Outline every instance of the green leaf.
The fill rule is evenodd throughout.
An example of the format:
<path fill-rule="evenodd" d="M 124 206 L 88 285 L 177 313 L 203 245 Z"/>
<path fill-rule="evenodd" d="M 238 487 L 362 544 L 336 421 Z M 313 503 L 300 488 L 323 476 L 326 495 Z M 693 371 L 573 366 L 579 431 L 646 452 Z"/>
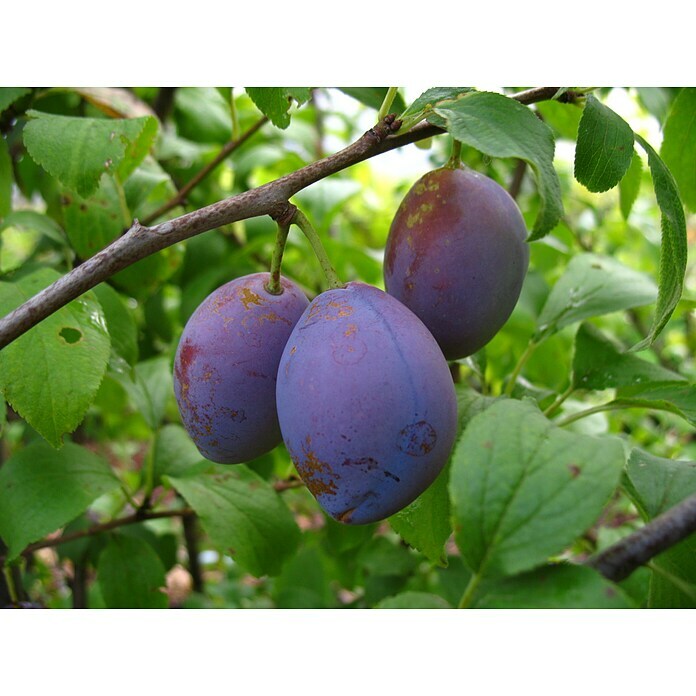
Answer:
<path fill-rule="evenodd" d="M 435 109 L 435 113 L 445 119 L 448 130 L 454 138 L 492 157 L 517 158 L 527 162 L 534 173 L 541 198 L 530 241 L 541 238 L 556 226 L 563 213 L 559 179 L 553 165 L 555 146 L 552 132 L 532 111 L 515 100 L 496 93 L 480 92 L 471 92 L 464 97 Z"/>
<path fill-rule="evenodd" d="M 177 424 L 166 424 L 157 432 L 153 447 L 153 465 L 155 486 L 166 475 L 177 477 L 186 474 L 188 469 L 201 461 L 201 455 L 185 429 Z"/>
<path fill-rule="evenodd" d="M 625 407 L 640 407 L 671 412 L 685 419 L 692 425 L 696 425 L 696 386 L 682 382 L 669 382 L 667 383 L 657 383 L 641 384 L 623 387 L 618 391 L 615 399 L 610 403 Z"/>
<path fill-rule="evenodd" d="M 585 319 L 654 302 L 657 294 L 657 289 L 653 281 L 646 275 L 628 268 L 611 258 L 588 253 L 574 256 L 550 293 L 538 319 L 537 340 L 556 332 L 566 326 Z"/>
<path fill-rule="evenodd" d="M 512 578 L 508 578 L 487 587 L 481 593 L 476 603 L 476 608 L 495 609 L 614 609 L 629 608 L 633 606 L 619 587 L 605 579 L 595 570 L 586 566 L 566 564 L 560 564 L 541 568 Z"/>
<path fill-rule="evenodd" d="M 10 212 L 12 205 L 12 193 L 13 177 L 12 164 L 6 140 L 0 134 L 0 218 L 4 217 Z"/>
<path fill-rule="evenodd" d="M 575 336 L 575 349 L 573 363 L 573 384 L 576 389 L 592 389 L 599 390 L 658 382 L 682 381 L 686 379 L 677 373 L 642 359 L 630 353 L 625 353 L 611 340 L 590 324 L 582 323 Z"/>
<path fill-rule="evenodd" d="M 627 220 L 639 193 L 643 168 L 642 161 L 634 149 L 632 157 L 631 163 L 626 173 L 619 183 L 619 193 L 620 207 L 623 218 Z"/>
<path fill-rule="evenodd" d="M 118 182 L 112 177 L 104 175 L 96 192 L 88 198 L 83 198 L 74 193 L 65 193 L 61 198 L 65 228 L 72 247 L 80 258 L 86 259 L 92 256 L 120 236 L 129 226 L 131 221 L 129 211 L 124 208 Z"/>
<path fill-rule="evenodd" d="M 448 602 L 438 595 L 422 592 L 409 591 L 384 599 L 375 606 L 376 609 L 452 609 Z"/>
<path fill-rule="evenodd" d="M 178 135 L 198 143 L 226 143 L 232 136 L 232 122 L 229 104 L 215 88 L 209 87 L 184 87 L 176 90 L 175 97 L 175 117 Z"/>
<path fill-rule="evenodd" d="M 579 126 L 575 157 L 574 170 L 576 179 L 592 192 L 604 192 L 617 185 L 629 168 L 633 154 L 633 146 L 634 136 L 631 127 L 618 115 L 591 95 L 587 95 L 584 110 Z"/>
<path fill-rule="evenodd" d="M 131 365 L 136 364 L 138 357 L 138 332 L 136 323 L 132 313 L 127 307 L 120 294 L 105 282 L 96 286 L 93 290 L 103 310 L 108 331 L 111 338 L 112 350 Z"/>
<path fill-rule="evenodd" d="M 123 181 L 148 153 L 157 133 L 157 120 L 151 116 L 132 119 L 100 119 L 55 115 L 32 110 L 26 113 L 30 118 L 23 131 L 24 142 L 33 160 L 68 188 L 86 198 L 97 190 L 102 173 L 117 173 Z"/>
<path fill-rule="evenodd" d="M 246 92 L 260 111 L 269 118 L 272 123 L 283 130 L 289 126 L 291 118 L 288 112 L 291 104 L 292 92 L 289 90 L 298 88 L 276 87 L 246 87 Z"/>
<path fill-rule="evenodd" d="M 51 218 L 45 215 L 32 210 L 17 210 L 10 213 L 5 217 L 0 225 L 0 230 L 12 227 L 28 231 L 36 232 L 46 237 L 60 246 L 66 246 L 66 238 L 60 226 Z"/>
<path fill-rule="evenodd" d="M 149 609 L 162 609 L 168 607 L 168 599 L 163 590 L 166 584 L 165 570 L 161 560 L 153 548 L 146 542 L 141 539 L 121 534 L 113 534 L 99 558 L 98 569 L 98 581 L 106 606 L 110 608 Z"/>
<path fill-rule="evenodd" d="M 273 598 L 277 608 L 304 609 L 319 609 L 329 607 L 331 593 L 329 589 L 322 561 L 322 557 L 316 546 L 307 548 L 303 548 L 286 563 L 281 574 L 275 579 L 273 589 Z"/>
<path fill-rule="evenodd" d="M 291 96 L 300 105 L 310 100 L 311 95 L 311 88 L 307 87 L 284 87 L 290 97 Z"/>
<path fill-rule="evenodd" d="M 378 111 L 380 109 L 388 91 L 388 87 L 340 87 L 339 90 L 349 96 L 361 102 L 362 104 Z M 392 111 L 399 113 L 405 109 L 405 104 L 402 96 L 398 92 L 392 104 Z"/>
<path fill-rule="evenodd" d="M 399 117 L 400 120 L 409 123 L 417 122 L 427 117 L 431 119 L 435 109 L 443 105 L 443 102 L 455 101 L 472 92 L 472 89 L 467 87 L 437 87 L 428 89 L 417 98 L 409 106 Z M 434 118 L 433 121 L 442 123 L 442 119 Z"/>
<path fill-rule="evenodd" d="M 636 139 L 646 151 L 658 205 L 662 214 L 661 224 L 662 230 L 659 277 L 659 290 L 655 315 L 648 337 L 632 348 L 636 351 L 643 349 L 652 343 L 667 323 L 681 297 L 686 269 L 687 257 L 687 236 L 685 216 L 676 183 L 672 175 L 655 151 L 642 137 L 636 134 Z"/>
<path fill-rule="evenodd" d="M 203 527 L 213 543 L 236 561 L 242 567 L 255 576 L 279 574 L 285 561 L 294 554 L 300 538 L 300 533 L 292 515 L 273 487 L 244 465 L 227 466 L 202 462 L 184 475 L 164 477 L 186 500 L 199 516 Z"/>
<path fill-rule="evenodd" d="M 692 211 L 696 211 L 696 88 L 690 88 L 684 87 L 673 103 L 664 127 L 664 136 L 660 153 L 665 164 L 672 173 L 678 185 L 682 199 Z"/>
<path fill-rule="evenodd" d="M 32 88 L 18 87 L 2 87 L 0 90 L 0 114 L 11 105 L 22 97 L 30 93 Z"/>
<path fill-rule="evenodd" d="M 468 566 L 480 576 L 507 576 L 529 570 L 545 562 L 549 556 L 560 553 L 594 523 L 617 486 L 625 458 L 621 440 L 608 437 L 596 438 L 555 428 L 531 403 L 503 399 L 475 417 L 456 446 L 452 462 L 450 490 L 457 543 Z"/>
<path fill-rule="evenodd" d="M 117 488 L 120 484 L 105 461 L 88 450 L 72 443 L 67 443 L 58 452 L 42 442 L 36 442 L 20 450 L 4 463 L 0 471 L 0 534 L 8 546 L 8 557 L 12 559 L 17 557 L 26 546 L 65 525 L 82 513 L 97 498 Z"/>
<path fill-rule="evenodd" d="M 90 292 L 73 301 L 45 319 L 0 352 L 0 388 L 13 408 L 54 447 L 60 447 L 63 434 L 71 432 L 78 426 L 95 397 L 105 373 L 110 352 L 110 341 L 102 310 L 94 294 Z M 6 314 L 59 278 L 59 274 L 49 268 L 43 268 L 22 277 L 15 282 L 0 282 L 0 314 Z"/>

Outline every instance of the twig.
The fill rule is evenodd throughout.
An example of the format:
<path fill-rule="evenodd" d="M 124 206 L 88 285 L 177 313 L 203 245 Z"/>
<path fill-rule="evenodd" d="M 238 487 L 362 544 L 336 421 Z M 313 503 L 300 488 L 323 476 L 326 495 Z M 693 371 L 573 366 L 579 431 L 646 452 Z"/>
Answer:
<path fill-rule="evenodd" d="M 694 494 L 637 530 L 588 560 L 586 564 L 594 568 L 611 581 L 618 582 L 626 578 L 635 570 L 660 553 L 670 548 L 696 531 L 696 494 Z"/>

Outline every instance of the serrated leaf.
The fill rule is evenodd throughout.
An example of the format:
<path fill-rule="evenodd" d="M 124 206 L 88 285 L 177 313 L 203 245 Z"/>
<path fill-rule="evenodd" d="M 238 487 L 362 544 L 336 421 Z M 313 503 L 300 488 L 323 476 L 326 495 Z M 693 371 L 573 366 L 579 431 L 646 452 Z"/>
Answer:
<path fill-rule="evenodd" d="M 632 157 L 631 163 L 626 173 L 619 183 L 619 195 L 620 209 L 624 220 L 627 220 L 639 193 L 643 168 L 642 161 L 634 149 Z"/>
<path fill-rule="evenodd" d="M 664 126 L 664 135 L 660 153 L 662 159 L 673 175 L 678 185 L 682 200 L 692 211 L 696 211 L 696 88 L 685 87 L 679 93 L 672 105 L 666 122 Z"/>
<path fill-rule="evenodd" d="M 32 159 L 69 189 L 86 198 L 97 190 L 102 173 L 117 173 L 123 181 L 133 171 L 148 152 L 157 133 L 157 121 L 152 117 L 143 117 L 135 119 L 100 119 L 57 115 L 31 110 L 26 113 L 30 118 L 23 131 L 24 143 Z"/>
<path fill-rule="evenodd" d="M 0 134 L 0 218 L 4 217 L 11 211 L 13 175 L 12 165 L 6 140 Z"/>
<path fill-rule="evenodd" d="M 95 396 L 106 370 L 110 349 L 110 340 L 102 310 L 94 294 L 90 292 L 71 302 L 42 321 L 0 352 L 0 387 L 6 399 L 18 413 L 54 447 L 60 447 L 63 435 L 72 431 L 79 425 Z M 60 277 L 54 270 L 43 268 L 22 277 L 15 282 L 0 282 L 0 314 L 5 315 Z"/>
<path fill-rule="evenodd" d="M 537 340 L 553 333 L 566 326 L 585 319 L 654 302 L 657 295 L 657 288 L 651 278 L 644 274 L 630 269 L 611 258 L 589 253 L 575 255 L 569 263 L 565 271 L 553 287 L 539 316 L 536 336 Z"/>
<path fill-rule="evenodd" d="M 119 185 L 112 176 L 103 175 L 99 187 L 89 198 L 82 198 L 77 193 L 67 192 L 61 197 L 64 223 L 67 235 L 74 250 L 80 258 L 86 259 L 92 256 L 120 236 L 124 229 L 127 229 L 131 222 L 129 212 L 124 209 L 118 187 Z"/>
<path fill-rule="evenodd" d="M 288 112 L 290 105 L 291 95 L 287 88 L 283 87 L 245 87 L 246 91 L 248 95 L 263 114 L 267 116 L 274 125 L 282 129 L 287 128 L 290 123 L 291 118 Z"/>
<path fill-rule="evenodd" d="M 11 105 L 22 97 L 30 93 L 32 88 L 20 87 L 1 87 L 0 90 L 0 114 Z"/>
<path fill-rule="evenodd" d="M 639 407 L 670 412 L 683 418 L 691 424 L 696 426 L 696 386 L 684 382 L 670 382 L 666 383 L 660 383 L 638 384 L 634 386 L 627 386 L 618 390 L 616 397 L 611 403 L 623 407 Z"/>
<path fill-rule="evenodd" d="M 375 607 L 375 609 L 452 609 L 448 602 L 438 595 L 422 592 L 408 591 L 380 601 Z"/>
<path fill-rule="evenodd" d="M 168 604 L 167 596 L 163 591 L 166 583 L 164 566 L 154 549 L 144 540 L 122 534 L 113 534 L 99 558 L 98 569 L 98 579 L 101 592 L 107 607 L 117 609 L 149 609 L 166 608 Z"/>
<path fill-rule="evenodd" d="M 559 564 L 542 568 L 489 585 L 479 596 L 475 604 L 476 608 L 493 609 L 615 609 L 632 608 L 632 604 L 620 588 L 607 580 L 591 567 L 566 564 Z"/>
<path fill-rule="evenodd" d="M 340 91 L 357 100 L 366 106 L 379 111 L 389 89 L 387 87 L 339 87 Z M 405 104 L 401 95 L 398 92 L 392 104 L 392 110 L 397 113 L 402 112 L 405 108 Z"/>
<path fill-rule="evenodd" d="M 212 543 L 229 555 L 246 570 L 256 576 L 279 574 L 284 563 L 296 550 L 300 537 L 300 532 L 290 511 L 270 484 L 244 465 L 226 466 L 204 462 L 182 476 L 168 476 L 164 479 L 173 486 L 196 512 Z"/>
<path fill-rule="evenodd" d="M 677 373 L 642 359 L 630 353 L 626 353 L 611 340 L 590 324 L 582 323 L 576 334 L 573 364 L 573 383 L 576 389 L 592 389 L 601 390 L 609 388 L 623 387 L 656 382 L 685 381 L 684 377 Z"/>
<path fill-rule="evenodd" d="M 634 137 L 632 129 L 618 114 L 591 95 L 587 95 L 582 117 L 580 121 L 575 153 L 574 170 L 575 178 L 589 190 L 593 192 L 604 192 L 617 185 L 629 168 L 633 154 L 633 145 Z"/>
<path fill-rule="evenodd" d="M 103 310 L 108 331 L 111 338 L 112 350 L 133 366 L 138 360 L 138 332 L 135 320 L 119 293 L 106 283 L 100 283 L 93 290 Z"/>
<path fill-rule="evenodd" d="M 502 577 L 530 570 L 544 563 L 550 556 L 561 552 L 594 523 L 617 486 L 625 458 L 621 440 L 609 437 L 598 438 L 566 431 L 554 426 L 531 403 L 503 399 L 475 417 L 456 446 L 452 461 L 450 488 L 456 541 L 468 566 L 480 576 Z"/>
<path fill-rule="evenodd" d="M 528 162 L 535 176 L 541 198 L 530 241 L 541 238 L 556 226 L 563 213 L 559 179 L 553 165 L 555 144 L 552 132 L 531 110 L 513 99 L 499 94 L 486 92 L 472 92 L 459 99 L 436 108 L 434 113 L 444 118 L 449 132 L 456 139 L 492 157 L 517 158 Z"/>
<path fill-rule="evenodd" d="M 687 234 L 685 217 L 677 186 L 672 175 L 655 151 L 642 137 L 636 134 L 635 138 L 648 154 L 648 163 L 652 176 L 657 202 L 662 214 L 661 220 L 662 236 L 658 285 L 659 289 L 655 314 L 649 334 L 645 339 L 631 349 L 636 352 L 650 345 L 660 333 L 669 320 L 681 296 L 687 264 Z"/>
<path fill-rule="evenodd" d="M 12 559 L 18 556 L 27 545 L 38 540 L 68 523 L 82 513 L 92 502 L 102 495 L 118 488 L 119 483 L 106 462 L 90 451 L 72 443 L 67 443 L 58 452 L 43 442 L 36 442 L 19 451 L 6 461 L 0 469 L 0 534 L 8 546 L 8 558 Z"/>

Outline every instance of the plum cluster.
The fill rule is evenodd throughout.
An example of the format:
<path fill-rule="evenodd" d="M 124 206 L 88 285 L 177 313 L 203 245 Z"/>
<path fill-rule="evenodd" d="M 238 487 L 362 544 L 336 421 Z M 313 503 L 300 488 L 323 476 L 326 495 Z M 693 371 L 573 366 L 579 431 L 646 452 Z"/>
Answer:
<path fill-rule="evenodd" d="M 365 524 L 383 519 L 406 507 L 432 483 L 448 460 L 455 440 L 457 425 L 456 393 L 447 361 L 478 351 L 500 330 L 517 302 L 529 261 L 525 226 L 514 200 L 495 182 L 470 170 L 442 168 L 426 174 L 411 189 L 397 211 L 389 233 L 384 268 L 387 292 L 358 281 L 322 293 L 310 303 L 296 284 L 281 276 L 281 294 L 273 294 L 266 288 L 271 274 L 259 273 L 238 278 L 217 289 L 196 310 L 184 328 L 174 362 L 175 393 L 185 428 L 205 458 L 222 463 L 242 463 L 266 453 L 284 441 L 300 477 L 325 511 L 345 524 Z"/>

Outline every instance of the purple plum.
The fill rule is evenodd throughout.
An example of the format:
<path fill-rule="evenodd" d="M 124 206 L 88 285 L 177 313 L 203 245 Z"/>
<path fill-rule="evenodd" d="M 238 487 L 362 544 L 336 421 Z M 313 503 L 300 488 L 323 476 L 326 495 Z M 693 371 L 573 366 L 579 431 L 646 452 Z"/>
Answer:
<path fill-rule="evenodd" d="M 408 308 L 378 288 L 359 282 L 350 282 L 343 288 L 328 290 L 314 299 L 296 325 L 283 352 L 278 372 L 277 395 L 278 414 L 284 442 L 304 483 L 329 515 L 345 524 L 365 524 L 384 519 L 408 505 L 432 483 L 448 460 L 456 436 L 457 418 L 456 397 L 452 377 L 442 352 L 427 328 Z"/>
<path fill-rule="evenodd" d="M 280 357 L 293 328 L 309 303 L 302 291 L 288 279 L 281 278 L 282 293 L 276 296 L 264 288 L 270 277 L 269 273 L 257 273 L 235 279 L 217 289 L 206 298 L 188 320 L 181 337 L 174 362 L 174 390 L 184 426 L 203 456 L 215 462 L 232 464 L 246 462 L 268 452 L 281 442 L 275 399 L 276 378 Z"/>
<path fill-rule="evenodd" d="M 447 359 L 452 360 L 471 355 L 491 340 L 509 318 L 519 298 L 529 261 L 526 226 L 513 198 L 495 181 L 468 168 L 441 168 L 425 174 L 407 193 L 393 220 L 386 245 L 384 271 L 386 291 L 409 307 L 424 322 L 440 345 Z"/>

